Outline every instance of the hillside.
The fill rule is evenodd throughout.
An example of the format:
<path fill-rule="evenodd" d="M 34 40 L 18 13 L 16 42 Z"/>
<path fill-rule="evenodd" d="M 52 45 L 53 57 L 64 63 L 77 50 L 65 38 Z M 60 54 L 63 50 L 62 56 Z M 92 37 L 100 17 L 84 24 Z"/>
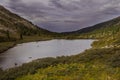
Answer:
<path fill-rule="evenodd" d="M 73 38 L 82 39 L 98 39 L 99 41 L 94 42 L 93 47 L 95 46 L 96 47 L 108 47 L 119 46 L 120 42 L 120 37 L 119 39 L 120 31 L 120 17 L 116 17 L 118 18 L 115 18 L 111 20 L 101 23 L 97 24 L 96 25 L 84 28 L 77 31 L 69 32 L 65 33 L 61 33 L 64 35 L 69 39 L 75 39 Z"/>
<path fill-rule="evenodd" d="M 39 28 L 35 25 L 23 18 L 13 13 L 12 13 L 6 9 L 2 6 L 0 6 L 0 40 L 1 42 L 6 41 L 14 40 L 22 38 L 22 36 L 26 36 L 39 35 L 39 36 L 42 35 L 50 34 L 53 32 L 50 32 L 41 28 Z"/>
<path fill-rule="evenodd" d="M 97 24 L 96 25 L 84 28 L 77 31 L 71 32 L 69 33 L 82 33 L 80 34 L 84 33 L 99 33 L 101 31 L 103 35 L 104 34 L 109 32 L 109 35 L 111 35 L 114 30 L 118 30 L 119 32 L 120 21 L 120 17 L 116 17 L 118 18 L 115 18 L 111 20 L 101 23 Z M 110 32 L 111 30 L 111 34 Z M 107 31 L 107 32 L 106 33 L 106 31 Z M 98 32 L 98 31 L 99 31 L 99 32 Z"/>

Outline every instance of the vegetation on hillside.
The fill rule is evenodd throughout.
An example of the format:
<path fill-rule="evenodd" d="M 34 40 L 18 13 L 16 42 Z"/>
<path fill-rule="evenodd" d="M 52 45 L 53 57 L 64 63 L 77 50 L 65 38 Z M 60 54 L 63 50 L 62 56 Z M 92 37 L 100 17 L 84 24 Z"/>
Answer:
<path fill-rule="evenodd" d="M 43 36 L 50 35 L 55 34 L 51 32 L 44 29 L 40 28 L 37 26 L 28 21 L 21 17 L 13 13 L 12 13 L 6 9 L 2 6 L 0 6 L 0 42 L 11 41 L 15 41 L 23 38 L 27 36 L 35 36 L 35 35 L 39 36 Z"/>

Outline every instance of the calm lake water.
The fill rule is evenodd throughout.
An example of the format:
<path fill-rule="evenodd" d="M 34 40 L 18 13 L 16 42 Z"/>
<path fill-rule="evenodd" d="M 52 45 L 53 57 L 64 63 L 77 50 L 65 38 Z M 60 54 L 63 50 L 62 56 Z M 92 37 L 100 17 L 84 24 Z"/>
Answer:
<path fill-rule="evenodd" d="M 39 58 L 52 57 L 62 56 L 65 55 L 63 56 L 75 55 L 80 53 L 87 49 L 91 48 L 91 43 L 95 40 L 51 40 L 47 41 L 33 42 L 28 43 L 18 44 L 16 47 L 12 48 L 5 52 L 1 54 L 0 55 L 0 67 L 4 69 L 15 67 L 15 65 L 16 63 L 18 67 L 19 66 L 23 64 L 24 63 L 26 63 Z"/>

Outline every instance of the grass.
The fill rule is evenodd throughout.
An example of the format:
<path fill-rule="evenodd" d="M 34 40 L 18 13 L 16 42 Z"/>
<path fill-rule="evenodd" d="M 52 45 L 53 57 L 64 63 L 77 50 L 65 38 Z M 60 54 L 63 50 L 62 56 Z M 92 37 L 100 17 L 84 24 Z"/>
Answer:
<path fill-rule="evenodd" d="M 3 52 L 16 45 L 15 44 L 14 42 L 3 42 L 1 43 L 0 44 L 0 52 Z"/>
<path fill-rule="evenodd" d="M 112 68 L 110 69 L 109 67 L 108 70 L 106 66 L 97 64 L 97 65 L 86 64 L 72 63 L 70 64 L 59 64 L 55 66 L 50 66 L 44 69 L 42 69 L 36 70 L 38 71 L 34 74 L 29 74 L 18 78 L 15 80 L 120 80 L 120 71 L 119 73 L 120 69 L 120 68 L 114 69 Z M 111 69 L 113 70 L 112 72 Z"/>
<path fill-rule="evenodd" d="M 54 39 L 52 37 L 46 36 L 48 37 L 44 36 L 26 36 L 22 39 L 24 40 L 18 40 L 17 43 L 24 43 L 29 42 L 42 41 Z"/>

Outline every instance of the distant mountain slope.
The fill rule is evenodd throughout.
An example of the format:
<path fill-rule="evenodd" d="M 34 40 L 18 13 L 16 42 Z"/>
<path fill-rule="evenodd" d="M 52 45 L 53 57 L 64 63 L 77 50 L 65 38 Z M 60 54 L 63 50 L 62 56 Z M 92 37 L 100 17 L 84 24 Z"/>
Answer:
<path fill-rule="evenodd" d="M 85 28 L 84 28 L 80 30 L 74 32 L 85 33 L 91 32 L 98 29 L 111 27 L 114 26 L 120 25 L 120 17 L 116 17 L 118 18 L 115 18 L 111 20 L 101 23 L 97 24 L 96 25 Z"/>
<path fill-rule="evenodd" d="M 84 37 L 89 38 L 103 38 L 104 37 L 113 35 L 118 33 L 119 31 L 120 33 L 120 17 L 118 17 L 113 19 L 109 21 L 108 21 L 98 24 L 97 24 L 93 26 L 81 29 L 77 31 L 71 32 L 68 34 L 75 34 L 79 36 L 80 35 L 84 35 Z"/>
<path fill-rule="evenodd" d="M 6 9 L 2 6 L 0 6 L 0 41 L 4 41 L 9 39 L 6 38 L 11 38 L 12 40 L 17 39 L 21 38 L 19 37 L 23 35 L 26 36 L 37 35 L 35 34 L 39 35 L 37 34 L 41 35 L 50 34 L 52 33 L 48 31 L 41 28 L 39 28 L 35 25 L 21 17 L 13 13 L 12 13 Z"/>

